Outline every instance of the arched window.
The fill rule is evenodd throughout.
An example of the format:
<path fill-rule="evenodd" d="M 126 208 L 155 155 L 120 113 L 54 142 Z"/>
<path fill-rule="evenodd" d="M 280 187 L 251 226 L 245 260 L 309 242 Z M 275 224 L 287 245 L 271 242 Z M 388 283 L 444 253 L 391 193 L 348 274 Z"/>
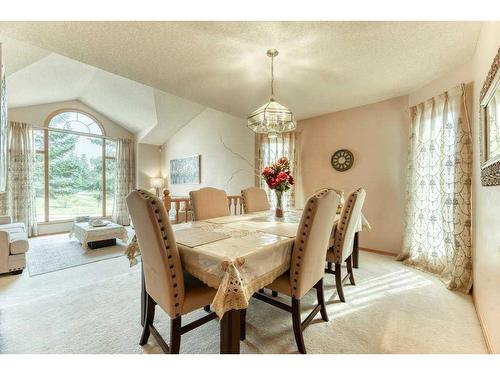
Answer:
<path fill-rule="evenodd" d="M 54 113 L 50 118 L 49 116 L 48 127 L 53 128 L 97 135 L 105 135 L 102 125 L 92 116 L 83 112 L 75 110 L 67 110 Z"/>
<path fill-rule="evenodd" d="M 103 127 L 93 115 L 75 109 L 61 109 L 49 115 L 45 122 L 45 128 L 34 130 L 34 137 L 36 153 L 36 166 L 34 170 L 34 178 L 37 218 L 39 222 L 70 221 L 79 216 L 108 217 L 112 214 L 114 195 L 116 141 L 106 136 Z"/>

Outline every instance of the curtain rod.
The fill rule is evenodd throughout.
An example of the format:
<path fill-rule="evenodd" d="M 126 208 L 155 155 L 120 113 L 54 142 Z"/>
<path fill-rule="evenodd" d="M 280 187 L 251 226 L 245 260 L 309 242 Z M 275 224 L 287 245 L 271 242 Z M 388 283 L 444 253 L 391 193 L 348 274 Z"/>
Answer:
<path fill-rule="evenodd" d="M 104 136 L 106 135 L 100 135 L 81 132 L 70 130 L 54 128 L 44 127 L 32 125 L 33 129 L 43 130 L 47 130 L 65 133 L 68 133 L 76 135 L 91 137 L 104 139 L 108 139 L 117 141 L 118 140 L 122 138 Z M 130 139 L 132 138 L 123 138 L 126 139 Z M 133 140 L 135 141 L 135 139 L 132 139 Z"/>

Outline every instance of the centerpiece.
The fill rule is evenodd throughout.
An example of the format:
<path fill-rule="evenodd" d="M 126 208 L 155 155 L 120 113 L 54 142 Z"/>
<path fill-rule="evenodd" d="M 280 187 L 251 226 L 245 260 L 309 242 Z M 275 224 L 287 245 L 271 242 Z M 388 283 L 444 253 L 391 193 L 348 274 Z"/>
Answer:
<path fill-rule="evenodd" d="M 264 168 L 261 173 L 263 178 L 270 189 L 275 191 L 276 195 L 276 217 L 283 217 L 283 208 L 282 203 L 283 193 L 289 190 L 294 183 L 294 179 L 290 171 L 290 163 L 287 157 L 281 157 L 273 164 Z"/>

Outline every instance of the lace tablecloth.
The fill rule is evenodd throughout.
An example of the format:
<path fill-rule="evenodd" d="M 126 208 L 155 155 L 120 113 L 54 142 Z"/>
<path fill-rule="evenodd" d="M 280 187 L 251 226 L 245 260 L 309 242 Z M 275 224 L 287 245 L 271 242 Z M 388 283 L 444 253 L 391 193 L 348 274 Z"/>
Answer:
<path fill-rule="evenodd" d="M 274 211 L 264 211 L 256 213 L 236 216 L 221 217 L 204 221 L 174 225 L 174 230 L 189 228 L 200 228 L 207 231 L 213 231 L 223 233 L 231 237 L 225 239 L 194 247 L 189 247 L 178 244 L 183 267 L 189 272 L 208 285 L 218 290 L 212 304 L 216 313 L 221 318 L 226 311 L 233 309 L 246 309 L 253 293 L 267 285 L 289 269 L 291 254 L 302 211 L 298 210 L 287 210 L 284 218 L 278 219 L 274 217 Z M 358 232 L 369 227 L 368 221 L 364 220 L 359 225 Z"/>

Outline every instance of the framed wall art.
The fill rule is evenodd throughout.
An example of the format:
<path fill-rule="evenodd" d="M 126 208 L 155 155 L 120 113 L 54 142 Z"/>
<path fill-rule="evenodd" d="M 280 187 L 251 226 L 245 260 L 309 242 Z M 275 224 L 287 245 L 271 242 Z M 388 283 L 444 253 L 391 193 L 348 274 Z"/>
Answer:
<path fill-rule="evenodd" d="M 481 127 L 480 131 L 481 139 L 481 181 L 483 186 L 487 186 L 500 185 L 500 47 L 494 59 L 480 94 L 480 121 Z"/>
<path fill-rule="evenodd" d="M 201 172 L 200 165 L 201 155 L 196 155 L 190 157 L 175 159 L 170 159 L 170 184 L 174 185 L 189 184 L 201 184 Z"/>

